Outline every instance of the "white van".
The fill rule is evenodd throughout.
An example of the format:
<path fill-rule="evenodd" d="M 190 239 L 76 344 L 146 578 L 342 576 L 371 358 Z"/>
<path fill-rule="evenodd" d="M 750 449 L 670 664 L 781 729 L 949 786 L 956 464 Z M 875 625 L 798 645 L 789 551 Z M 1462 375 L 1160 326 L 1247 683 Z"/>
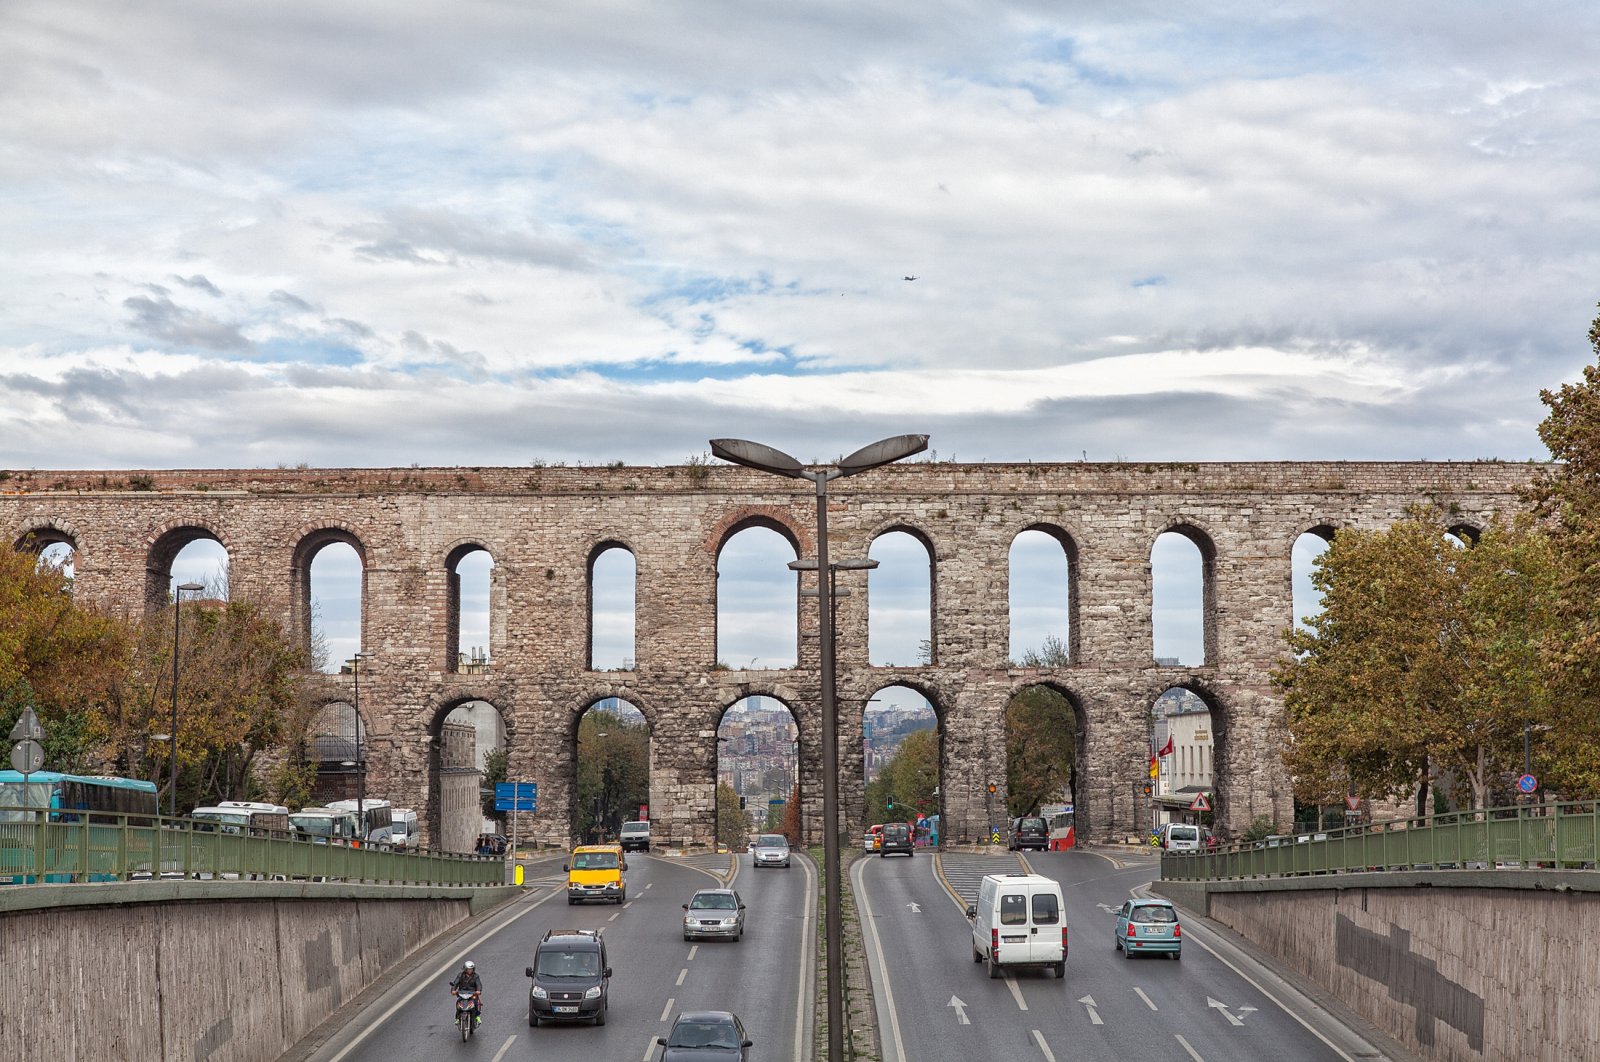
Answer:
<path fill-rule="evenodd" d="M 1060 883 L 1039 874 L 986 875 L 982 880 L 977 903 L 968 907 L 967 914 L 972 923 L 973 962 L 986 962 L 989 976 L 998 979 L 1007 968 L 1052 968 L 1058 980 L 1065 977 L 1065 962 L 1068 952 L 1068 934 Z"/>
<path fill-rule="evenodd" d="M 396 848 L 412 849 L 418 847 L 420 838 L 417 813 L 411 809 L 392 809 L 392 842 Z"/>
<path fill-rule="evenodd" d="M 1203 829 L 1197 825 L 1181 823 L 1170 823 L 1165 832 L 1162 846 L 1169 851 L 1199 851 L 1203 846 Z"/>
<path fill-rule="evenodd" d="M 355 813 L 359 809 L 365 820 L 359 834 L 363 843 L 380 847 L 392 845 L 392 804 L 385 799 L 364 798 L 360 800 L 351 799 L 331 801 L 326 806 L 336 811 Z"/>

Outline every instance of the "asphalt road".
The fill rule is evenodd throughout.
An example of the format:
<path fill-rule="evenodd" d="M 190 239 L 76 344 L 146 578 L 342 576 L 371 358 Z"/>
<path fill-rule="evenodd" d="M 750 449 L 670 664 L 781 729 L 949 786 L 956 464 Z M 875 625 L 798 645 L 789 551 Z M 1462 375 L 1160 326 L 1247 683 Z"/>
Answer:
<path fill-rule="evenodd" d="M 973 959 L 969 924 L 951 889 L 972 900 L 983 873 L 1020 871 L 1025 863 L 1016 856 L 958 853 L 862 859 L 854 870 L 877 994 L 885 1062 L 1067 1061 L 1138 1059 L 1142 1062 L 1330 1062 L 1363 1057 L 1363 1053 L 1300 1021 L 1246 969 L 1205 944 L 1198 930 L 1186 937 L 1181 960 L 1149 955 L 1129 960 L 1113 948 L 1115 911 L 1133 890 L 1159 873 L 1153 858 L 1140 853 L 1125 860 L 1080 851 L 1027 853 L 1025 865 L 1062 883 L 1070 936 L 1066 978 L 1058 981 L 1049 971 L 1017 971 L 993 981 Z"/>
<path fill-rule="evenodd" d="M 681 934 L 682 906 L 695 890 L 720 884 L 709 869 L 727 866 L 727 856 L 690 862 L 631 853 L 625 877 L 629 899 L 626 905 L 567 905 L 558 862 L 530 867 L 530 892 L 399 982 L 309 1057 L 317 1062 L 408 1062 L 462 1057 L 498 1062 L 522 1059 L 623 1062 L 658 1058 L 655 1037 L 666 1032 L 678 1011 L 719 1008 L 739 1013 L 754 1044 L 753 1059 L 796 1058 L 803 1011 L 806 1015 L 804 1034 L 809 1034 L 810 947 L 815 938 L 816 874 L 810 863 L 796 858 L 791 869 L 753 869 L 748 855 L 740 854 L 732 885 L 748 905 L 743 941 L 686 943 Z M 541 936 L 551 928 L 602 928 L 613 970 L 607 1025 L 528 1026 L 526 967 Z M 472 1042 L 462 1043 L 453 1021 L 453 1002 L 445 987 L 463 958 L 474 959 L 484 980 L 485 1019 Z"/>

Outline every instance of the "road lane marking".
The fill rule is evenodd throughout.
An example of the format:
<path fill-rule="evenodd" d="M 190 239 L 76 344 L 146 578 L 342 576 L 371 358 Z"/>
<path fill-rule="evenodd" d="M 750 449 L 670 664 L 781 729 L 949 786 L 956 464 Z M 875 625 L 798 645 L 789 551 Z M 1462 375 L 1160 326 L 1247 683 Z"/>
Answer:
<path fill-rule="evenodd" d="M 860 924 L 865 927 L 877 969 L 883 985 L 884 997 L 880 1014 L 887 1013 L 893 1052 L 891 1062 L 904 1062 L 906 1055 L 890 980 L 890 974 L 864 882 L 865 868 L 869 864 L 864 861 L 859 861 L 850 869 L 855 886 L 855 895 L 861 911 Z M 815 903 L 808 903 L 808 922 Z M 963 1011 L 958 1013 L 964 1024 L 965 1016 Z M 936 854 L 935 863 L 939 860 Z M 797 1053 L 796 1058 L 802 1057 Z"/>
<path fill-rule="evenodd" d="M 1032 1035 L 1047 1062 L 1056 1062 L 1055 1056 L 1044 1039 L 1041 1030 L 1032 1030 Z"/>
<path fill-rule="evenodd" d="M 794 1040 L 791 1058 L 796 1062 L 810 1062 L 814 1048 L 814 1041 L 809 1035 L 815 1006 L 807 1006 L 808 992 L 814 991 L 816 947 L 802 946 L 802 974 L 799 979 Z M 801 941 L 813 943 L 812 919 L 816 914 L 818 906 L 816 868 L 810 859 L 803 859 L 801 864 L 806 880 L 806 901 L 802 918 Z"/>
<path fill-rule="evenodd" d="M 1005 982 L 1018 1005 L 1020 1010 L 1025 1011 L 1029 1009 L 1027 1004 L 1021 993 L 1020 987 L 1015 979 L 1008 973 L 1005 977 Z"/>
<path fill-rule="evenodd" d="M 1102 1025 L 1103 1021 L 1098 1014 L 1097 1009 L 1097 1005 L 1092 996 L 1081 997 L 1078 1001 L 1086 1006 L 1087 1012 L 1092 1024 L 1097 1025 Z"/>
<path fill-rule="evenodd" d="M 650 1062 L 654 1053 L 656 1045 L 657 1036 L 651 1036 L 647 1041 L 645 1052 L 641 1058 L 641 1062 Z"/>
<path fill-rule="evenodd" d="M 911 902 L 904 905 L 910 908 L 912 914 L 920 914 L 921 910 L 920 905 L 914 902 Z"/>
<path fill-rule="evenodd" d="M 1176 1040 L 1196 1062 L 1204 1062 L 1203 1058 L 1188 1042 L 1181 1034 L 1175 1034 Z"/>
<path fill-rule="evenodd" d="M 683 968 L 680 972 L 674 986 L 681 986 L 685 980 L 688 972 L 687 968 Z"/>
<path fill-rule="evenodd" d="M 698 944 L 693 944 L 690 949 L 687 961 L 693 961 L 696 956 L 698 948 Z"/>
<path fill-rule="evenodd" d="M 343 1048 L 330 1058 L 328 1062 L 341 1062 L 363 1042 L 376 1029 L 388 1023 L 390 1019 L 402 1009 L 408 1006 L 423 990 L 434 986 L 436 977 L 453 970 L 470 953 L 499 932 L 554 897 L 557 893 L 553 891 L 528 904 L 525 909 L 494 925 L 441 965 L 435 968 L 437 972 L 426 976 L 409 992 L 387 1010 L 374 1022 L 368 1025 Z"/>
<path fill-rule="evenodd" d="M 659 1020 L 663 1022 L 667 1021 L 670 1015 L 675 1002 L 675 997 L 668 1000 L 664 1008 Z"/>
<path fill-rule="evenodd" d="M 501 1062 L 517 1038 L 516 1034 L 512 1034 L 493 1057 L 492 1062 Z"/>
<path fill-rule="evenodd" d="M 953 994 L 946 1006 L 956 1009 L 955 1010 L 959 1025 L 970 1025 L 970 1020 L 965 1011 L 966 1004 Z"/>
<path fill-rule="evenodd" d="M 1140 987 L 1136 987 L 1132 990 L 1146 1003 L 1150 1010 L 1157 1011 L 1157 1007 L 1147 994 Z"/>
<path fill-rule="evenodd" d="M 608 921 L 615 921 L 620 915 L 621 911 L 619 910 L 611 915 L 608 919 Z"/>
<path fill-rule="evenodd" d="M 650 882 L 652 883 L 648 883 L 643 887 L 647 890 L 653 887 L 654 882 Z"/>

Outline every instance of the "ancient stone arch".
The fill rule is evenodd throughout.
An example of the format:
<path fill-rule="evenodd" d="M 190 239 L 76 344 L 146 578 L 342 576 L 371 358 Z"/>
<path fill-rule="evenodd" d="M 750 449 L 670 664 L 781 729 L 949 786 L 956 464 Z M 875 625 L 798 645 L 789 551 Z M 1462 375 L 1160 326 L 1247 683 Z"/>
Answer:
<path fill-rule="evenodd" d="M 302 630 L 309 557 L 325 541 L 350 541 L 364 567 L 361 708 L 371 733 L 368 791 L 427 815 L 441 714 L 470 698 L 493 703 L 506 721 L 512 770 L 541 784 L 541 811 L 518 822 L 524 838 L 567 843 L 572 765 L 565 723 L 580 706 L 609 695 L 637 704 L 652 722 L 652 809 L 664 844 L 709 842 L 714 794 L 703 765 L 715 760 L 715 724 L 725 706 L 754 691 L 789 704 L 800 727 L 805 822 L 810 839 L 820 838 L 817 615 L 813 598 L 799 604 L 799 666 L 781 671 L 727 671 L 715 667 L 716 553 L 730 530 L 756 520 L 787 531 L 802 557 L 815 556 L 815 498 L 811 486 L 731 466 L 685 468 L 565 468 L 192 470 L 139 473 L 135 491 L 127 473 L 14 471 L 0 486 L 0 527 L 19 545 L 51 528 L 76 548 L 75 594 L 131 614 L 147 600 L 152 535 L 179 526 L 205 529 L 229 549 L 232 591 Z M 1384 527 L 1421 501 L 1443 506 L 1461 528 L 1480 528 L 1512 509 L 1539 466 L 1499 463 L 958 464 L 932 461 L 890 466 L 837 481 L 829 490 L 830 552 L 859 557 L 883 529 L 910 529 L 933 547 L 936 657 L 928 666 L 869 667 L 865 571 L 839 571 L 836 582 L 852 594 L 836 600 L 841 804 L 847 830 L 861 826 L 861 709 L 874 690 L 896 683 L 922 690 L 940 713 L 945 762 L 960 764 L 940 791 L 949 822 L 982 818 L 988 780 L 1004 781 L 1004 709 L 1014 689 L 1042 681 L 1071 693 L 1086 728 L 1079 783 L 1093 809 L 1083 834 L 1098 839 L 1139 833 L 1149 811 L 1136 800 L 1150 698 L 1171 685 L 1203 691 L 1226 728 L 1218 796 L 1220 828 L 1240 832 L 1255 811 L 1288 821 L 1291 789 L 1280 760 L 1283 708 L 1269 678 L 1291 618 L 1290 548 L 1305 528 Z M 1061 528 L 1073 545 L 1074 662 L 1069 668 L 1019 669 L 1009 662 L 1008 549 L 1020 528 Z M 1199 667 L 1160 667 L 1150 657 L 1149 553 L 1155 534 L 1179 522 L 1203 531 L 1212 551 L 1206 664 Z M 448 557 L 466 542 L 491 548 L 506 626 L 485 674 L 461 674 L 443 666 L 452 623 Z M 588 577 L 597 543 L 623 542 L 636 558 L 636 662 L 632 672 L 589 671 Z M 816 573 L 803 573 L 801 588 L 816 588 Z M 343 690 L 347 676 L 321 677 Z"/>

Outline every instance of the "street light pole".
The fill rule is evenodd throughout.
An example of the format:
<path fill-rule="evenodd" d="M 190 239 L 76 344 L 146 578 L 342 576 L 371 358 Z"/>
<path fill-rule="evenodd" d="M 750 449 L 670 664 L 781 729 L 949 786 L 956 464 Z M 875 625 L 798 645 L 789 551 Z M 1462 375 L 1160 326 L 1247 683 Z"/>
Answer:
<path fill-rule="evenodd" d="M 831 480 L 897 461 L 927 449 L 927 435 L 900 435 L 869 444 L 841 460 L 836 466 L 812 472 L 790 455 L 763 444 L 737 439 L 709 440 L 714 457 L 784 477 L 808 480 L 815 485 L 817 514 L 817 557 L 819 614 L 820 720 L 823 786 L 825 926 L 828 1062 L 843 1062 L 843 988 L 841 883 L 838 820 L 836 681 L 832 607 L 833 571 L 829 562 L 827 524 L 827 484 Z"/>
<path fill-rule="evenodd" d="M 355 727 L 355 768 L 357 775 L 357 798 L 358 828 L 361 842 L 364 846 L 369 838 L 364 814 L 365 774 L 361 743 L 362 721 L 359 709 L 359 680 L 361 663 L 369 654 L 357 651 L 350 660 L 353 679 L 353 708 Z"/>
<path fill-rule="evenodd" d="M 189 582 L 176 585 L 174 589 L 174 630 L 173 675 L 171 714 L 171 732 L 169 746 L 169 768 L 171 789 L 169 795 L 169 818 L 176 817 L 176 800 L 178 780 L 177 767 L 179 656 L 179 643 L 182 593 L 204 590 L 203 584 Z"/>

